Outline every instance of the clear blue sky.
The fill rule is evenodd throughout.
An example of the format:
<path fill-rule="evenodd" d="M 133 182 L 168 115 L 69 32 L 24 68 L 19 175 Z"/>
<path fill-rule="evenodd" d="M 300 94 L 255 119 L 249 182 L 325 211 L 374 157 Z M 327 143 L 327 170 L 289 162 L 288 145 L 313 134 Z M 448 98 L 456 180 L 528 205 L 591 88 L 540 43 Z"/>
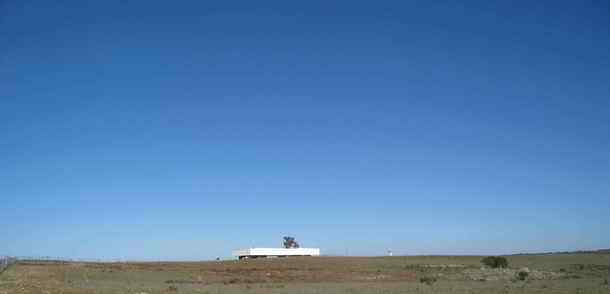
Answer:
<path fill-rule="evenodd" d="M 417 1 L 306 1 L 301 3 L 246 1 L 179 1 L 1 1 L 0 10 L 0 254 L 106 258 L 160 259 L 203 259 L 229 256 L 232 249 L 250 246 L 278 246 L 284 234 L 294 235 L 305 246 L 320 246 L 325 254 L 381 255 L 389 248 L 397 254 L 480 254 L 601 248 L 610 246 L 610 7 L 607 1 Z"/>

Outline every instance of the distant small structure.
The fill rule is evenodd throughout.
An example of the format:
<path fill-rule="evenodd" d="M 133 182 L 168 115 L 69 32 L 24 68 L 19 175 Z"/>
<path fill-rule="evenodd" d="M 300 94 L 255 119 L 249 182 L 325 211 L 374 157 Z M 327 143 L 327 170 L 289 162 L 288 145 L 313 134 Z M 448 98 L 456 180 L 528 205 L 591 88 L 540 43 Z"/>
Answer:
<path fill-rule="evenodd" d="M 13 257 L 5 256 L 0 256 L 0 273 L 1 273 L 5 270 L 11 265 L 17 262 L 17 258 Z"/>
<path fill-rule="evenodd" d="M 286 236 L 283 239 L 283 248 L 254 248 L 242 249 L 233 251 L 233 256 L 235 256 L 240 260 L 244 259 L 265 258 L 281 257 L 294 256 L 320 256 L 320 248 L 301 248 L 299 244 L 294 237 Z"/>

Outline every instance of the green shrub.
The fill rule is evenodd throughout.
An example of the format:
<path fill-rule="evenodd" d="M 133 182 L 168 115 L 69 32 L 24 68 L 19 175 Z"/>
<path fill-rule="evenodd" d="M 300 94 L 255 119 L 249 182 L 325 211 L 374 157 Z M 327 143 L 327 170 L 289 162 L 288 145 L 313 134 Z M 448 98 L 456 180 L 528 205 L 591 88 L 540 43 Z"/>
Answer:
<path fill-rule="evenodd" d="M 505 257 L 497 256 L 490 256 L 483 258 L 481 261 L 483 264 L 492 268 L 507 268 L 508 266 L 508 262 L 506 258 Z"/>
<path fill-rule="evenodd" d="M 529 275 L 530 274 L 526 271 L 519 271 L 517 274 L 517 278 L 522 281 L 526 280 Z"/>
<path fill-rule="evenodd" d="M 437 280 L 437 278 L 435 277 L 429 276 L 425 276 L 420 278 L 420 283 L 424 283 L 428 285 L 430 285 L 434 284 Z"/>

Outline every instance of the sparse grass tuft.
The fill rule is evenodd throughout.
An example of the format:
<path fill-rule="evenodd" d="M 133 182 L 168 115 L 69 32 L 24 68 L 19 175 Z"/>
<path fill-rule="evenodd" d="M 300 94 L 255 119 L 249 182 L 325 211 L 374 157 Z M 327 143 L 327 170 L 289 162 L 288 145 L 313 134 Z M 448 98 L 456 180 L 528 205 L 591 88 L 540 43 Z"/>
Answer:
<path fill-rule="evenodd" d="M 264 284 L 260 286 L 267 289 L 280 289 L 285 288 L 285 285 L 283 284 L 278 284 L 273 283 L 269 284 Z"/>
<path fill-rule="evenodd" d="M 178 292 L 178 288 L 175 286 L 172 285 L 168 287 L 168 292 Z"/>
<path fill-rule="evenodd" d="M 574 264 L 573 267 L 577 270 L 583 270 L 585 269 L 585 265 L 583 264 Z"/>
<path fill-rule="evenodd" d="M 433 285 L 437 280 L 437 278 L 435 277 L 429 276 L 425 276 L 420 278 L 420 283 L 424 283 L 428 285 Z"/>

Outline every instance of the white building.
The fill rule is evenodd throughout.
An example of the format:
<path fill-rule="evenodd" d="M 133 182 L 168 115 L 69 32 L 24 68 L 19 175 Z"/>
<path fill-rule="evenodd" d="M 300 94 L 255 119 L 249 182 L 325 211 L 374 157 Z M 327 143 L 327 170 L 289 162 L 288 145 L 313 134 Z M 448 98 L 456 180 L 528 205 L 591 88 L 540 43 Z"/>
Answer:
<path fill-rule="evenodd" d="M 239 257 L 237 259 L 256 258 L 276 257 L 299 256 L 320 256 L 320 248 L 250 248 L 246 249 L 237 250 L 233 251 L 233 256 Z"/>

